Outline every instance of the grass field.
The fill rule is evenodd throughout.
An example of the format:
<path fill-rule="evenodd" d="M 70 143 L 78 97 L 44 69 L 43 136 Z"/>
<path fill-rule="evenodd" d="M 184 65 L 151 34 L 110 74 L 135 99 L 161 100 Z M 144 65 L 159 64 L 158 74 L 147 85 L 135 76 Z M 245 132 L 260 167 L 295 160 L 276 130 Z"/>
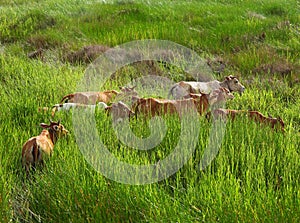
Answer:
<path fill-rule="evenodd" d="M 0 5 L 0 93 L 1 100 L 0 121 L 1 134 L 0 139 L 0 222 L 300 222 L 300 67 L 299 58 L 300 6 L 298 1 L 240 1 L 236 0 L 218 1 L 156 1 L 117 1 L 51 0 L 47 1 L 1 0 Z M 77 142 L 71 112 L 56 115 L 70 132 L 66 139 L 62 139 L 56 144 L 54 154 L 46 163 L 46 169 L 35 171 L 34 180 L 27 180 L 21 165 L 21 147 L 27 139 L 40 133 L 39 123 L 49 121 L 50 113 L 37 113 L 38 108 L 58 103 L 63 96 L 76 90 L 76 85 L 83 77 L 88 64 L 83 58 L 72 58 L 82 47 L 96 44 L 111 48 L 133 40 L 158 39 L 171 41 L 191 49 L 208 62 L 218 80 L 229 74 L 236 75 L 246 88 L 245 93 L 228 102 L 226 106 L 233 109 L 257 110 L 266 115 L 281 116 L 285 122 L 285 134 L 242 117 L 233 122 L 228 122 L 223 140 L 216 157 L 204 170 L 198 169 L 206 146 L 212 124 L 203 117 L 199 117 L 199 136 L 192 156 L 179 171 L 163 180 L 152 184 L 136 185 L 118 183 L 96 171 L 83 156 Z M 111 119 L 101 112 L 96 112 L 95 117 L 97 130 L 103 142 L 114 156 L 127 163 L 140 165 L 154 163 L 167 157 L 176 146 L 181 129 L 180 122 L 175 116 L 165 117 L 167 129 L 160 144 L 151 150 L 145 151 L 134 149 L 120 141 L 113 129 Z M 131 64 L 119 70 L 103 85 L 105 89 L 115 89 L 136 79 L 148 75 L 157 75 L 175 81 L 192 79 L 182 68 L 156 62 Z M 131 130 L 138 137 L 148 137 L 153 129 L 140 118 L 130 123 Z M 28 57 L 34 50 L 42 49 L 42 56 Z"/>

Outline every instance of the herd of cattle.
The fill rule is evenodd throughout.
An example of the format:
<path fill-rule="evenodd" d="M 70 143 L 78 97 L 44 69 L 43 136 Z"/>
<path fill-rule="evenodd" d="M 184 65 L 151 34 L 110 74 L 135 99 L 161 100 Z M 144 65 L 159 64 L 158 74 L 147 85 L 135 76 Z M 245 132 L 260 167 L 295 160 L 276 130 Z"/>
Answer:
<path fill-rule="evenodd" d="M 244 93 L 245 88 L 236 77 L 231 75 L 226 77 L 222 82 L 216 80 L 208 82 L 191 82 L 182 81 L 173 85 L 169 91 L 169 97 L 174 99 L 148 98 L 141 98 L 133 87 L 120 87 L 120 91 L 113 90 L 109 90 L 101 92 L 78 92 L 66 95 L 61 100 L 59 104 L 56 104 L 51 108 L 51 114 L 53 118 L 56 112 L 65 111 L 76 108 L 105 110 L 108 113 L 117 121 L 127 118 L 131 119 L 132 116 L 154 117 L 156 115 L 177 114 L 181 117 L 187 114 L 190 109 L 196 109 L 200 115 L 205 115 L 207 119 L 216 118 L 226 119 L 227 117 L 235 120 L 241 113 L 252 120 L 269 125 L 274 129 L 281 129 L 284 133 L 284 121 L 280 118 L 268 117 L 257 111 L 245 110 L 235 110 L 219 108 L 221 103 L 227 102 L 226 100 L 235 98 L 232 92 Z M 23 145 L 22 152 L 22 164 L 28 174 L 31 167 L 35 167 L 37 163 L 43 163 L 43 154 L 51 156 L 55 144 L 58 139 L 66 135 L 68 132 L 60 122 L 56 122 L 50 121 L 50 125 L 42 123 L 40 125 L 43 129 L 40 135 L 31 138 Z M 50 110 L 48 107 L 39 108 L 39 112 Z"/>

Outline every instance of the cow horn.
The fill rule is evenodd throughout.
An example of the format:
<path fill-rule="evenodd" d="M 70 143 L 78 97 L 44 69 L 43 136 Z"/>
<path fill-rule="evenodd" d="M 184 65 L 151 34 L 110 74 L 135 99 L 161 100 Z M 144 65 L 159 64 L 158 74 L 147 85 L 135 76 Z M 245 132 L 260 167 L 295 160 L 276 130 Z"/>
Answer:
<path fill-rule="evenodd" d="M 269 118 L 273 118 L 269 112 L 268 114 Z"/>
<path fill-rule="evenodd" d="M 231 80 L 237 77 L 234 77 L 236 76 L 230 75 L 226 77 L 226 80 Z"/>

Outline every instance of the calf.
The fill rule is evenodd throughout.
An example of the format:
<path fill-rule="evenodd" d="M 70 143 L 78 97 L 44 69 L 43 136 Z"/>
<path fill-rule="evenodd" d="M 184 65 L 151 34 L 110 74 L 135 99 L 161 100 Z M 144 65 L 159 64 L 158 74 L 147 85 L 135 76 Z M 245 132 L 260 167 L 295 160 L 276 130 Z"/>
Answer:
<path fill-rule="evenodd" d="M 116 97 L 116 96 L 137 95 L 137 92 L 133 89 L 136 87 L 119 87 L 120 91 L 121 92 L 119 92 L 115 90 L 108 90 L 101 92 L 76 92 L 65 96 L 61 99 L 60 104 L 65 103 L 72 103 L 74 102 L 82 104 L 95 104 L 98 102 L 103 102 L 107 104 L 112 103 Z"/>
<path fill-rule="evenodd" d="M 60 102 L 60 104 L 65 103 L 71 103 L 90 104 L 95 104 L 98 102 L 110 103 L 116 96 L 116 95 L 120 93 L 114 90 L 107 90 L 109 91 L 99 92 L 78 92 L 64 96 Z"/>
<path fill-rule="evenodd" d="M 265 116 L 261 113 L 257 111 L 248 111 L 248 114 L 250 118 L 258 122 L 266 124 L 271 126 L 272 129 L 275 129 L 280 128 L 282 132 L 285 132 L 284 126 L 284 122 L 279 116 L 278 118 L 268 117 Z"/>
<path fill-rule="evenodd" d="M 49 125 L 42 123 L 40 125 L 44 130 L 37 136 L 31 138 L 26 142 L 25 143 L 22 148 L 22 164 L 25 169 L 27 174 L 29 173 L 30 169 L 31 166 L 35 168 L 38 163 L 43 163 L 43 156 L 44 154 L 50 156 L 53 152 L 54 146 L 57 140 L 62 137 L 66 135 L 67 135 L 68 132 L 60 122 L 60 121 L 56 122 L 50 121 Z"/>
<path fill-rule="evenodd" d="M 236 110 L 219 108 L 218 109 L 214 109 L 212 112 L 207 114 L 207 118 L 210 118 L 211 114 L 215 117 L 226 118 L 228 117 L 232 119 L 233 120 L 235 120 L 238 115 L 243 114 L 244 114 L 251 119 L 259 123 L 270 125 L 272 129 L 278 128 L 279 127 L 283 133 L 284 132 L 285 132 L 284 126 L 284 122 L 279 116 L 278 118 L 268 117 L 265 116 L 261 113 L 257 111 L 245 110 Z"/>

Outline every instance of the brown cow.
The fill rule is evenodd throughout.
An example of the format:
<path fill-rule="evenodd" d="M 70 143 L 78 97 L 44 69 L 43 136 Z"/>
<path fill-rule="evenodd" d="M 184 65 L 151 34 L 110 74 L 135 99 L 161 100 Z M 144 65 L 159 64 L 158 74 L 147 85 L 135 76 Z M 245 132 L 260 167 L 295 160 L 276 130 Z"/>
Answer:
<path fill-rule="evenodd" d="M 133 95 L 137 95 L 137 92 L 133 89 L 136 87 L 119 87 L 121 91 L 122 92 L 119 92 L 115 90 L 108 90 L 101 92 L 76 92 L 65 96 L 61 99 L 60 104 L 65 103 L 71 103 L 90 104 L 95 104 L 98 102 L 103 102 L 107 104 L 112 103 L 116 96 Z"/>
<path fill-rule="evenodd" d="M 284 122 L 279 116 L 278 118 L 268 117 L 265 116 L 261 113 L 257 111 L 248 111 L 249 117 L 254 120 L 258 122 L 266 124 L 271 126 L 272 129 L 277 129 L 279 127 L 283 133 L 284 132 L 285 132 L 284 126 Z"/>
<path fill-rule="evenodd" d="M 95 104 L 98 102 L 110 103 L 116 96 L 116 95 L 120 93 L 114 90 L 106 90 L 108 91 L 98 92 L 78 92 L 66 95 L 61 99 L 60 104 L 65 103 L 71 103 L 90 104 Z"/>
<path fill-rule="evenodd" d="M 67 135 L 68 132 L 60 122 L 60 121 L 56 122 L 50 121 L 49 125 L 42 123 L 41 122 L 40 126 L 45 129 L 37 136 L 31 138 L 26 142 L 25 143 L 22 148 L 22 164 L 26 171 L 27 175 L 28 175 L 31 166 L 35 168 L 37 163 L 43 163 L 43 155 L 45 154 L 49 156 L 53 153 L 53 149 L 55 144 L 58 139 L 66 135 Z"/>
<path fill-rule="evenodd" d="M 136 114 L 139 113 L 147 114 L 153 116 L 156 114 L 164 114 L 168 113 L 172 114 L 178 111 L 180 116 L 182 113 L 182 111 L 186 111 L 192 107 L 195 107 L 199 114 L 202 115 L 208 110 L 209 106 L 226 101 L 228 99 L 232 99 L 234 96 L 230 93 L 228 89 L 224 88 L 214 89 L 210 94 L 195 94 L 191 93 L 188 95 L 184 96 L 184 99 L 178 100 L 159 99 L 149 98 L 140 98 L 138 99 L 135 97 L 136 102 L 135 102 L 133 107 Z"/>
<path fill-rule="evenodd" d="M 248 110 L 236 110 L 219 108 L 212 111 L 213 116 L 216 117 L 220 117 L 222 118 L 229 117 L 233 120 L 235 120 L 238 115 L 243 114 L 244 114 L 251 119 L 257 122 L 265 124 L 270 125 L 272 129 L 278 128 L 279 127 L 283 133 L 284 132 L 285 132 L 284 126 L 284 122 L 279 116 L 278 118 L 268 117 L 264 116 L 261 112 Z M 210 118 L 211 114 L 212 113 L 207 113 L 207 118 Z"/>
<path fill-rule="evenodd" d="M 153 117 L 156 115 L 171 114 L 177 113 L 178 112 L 180 116 L 184 110 L 188 108 L 193 106 L 194 104 L 195 99 L 192 98 L 179 100 L 158 99 L 152 98 L 139 98 L 133 106 L 136 115 L 139 114 L 143 114 L 147 116 L 149 115 Z"/>

